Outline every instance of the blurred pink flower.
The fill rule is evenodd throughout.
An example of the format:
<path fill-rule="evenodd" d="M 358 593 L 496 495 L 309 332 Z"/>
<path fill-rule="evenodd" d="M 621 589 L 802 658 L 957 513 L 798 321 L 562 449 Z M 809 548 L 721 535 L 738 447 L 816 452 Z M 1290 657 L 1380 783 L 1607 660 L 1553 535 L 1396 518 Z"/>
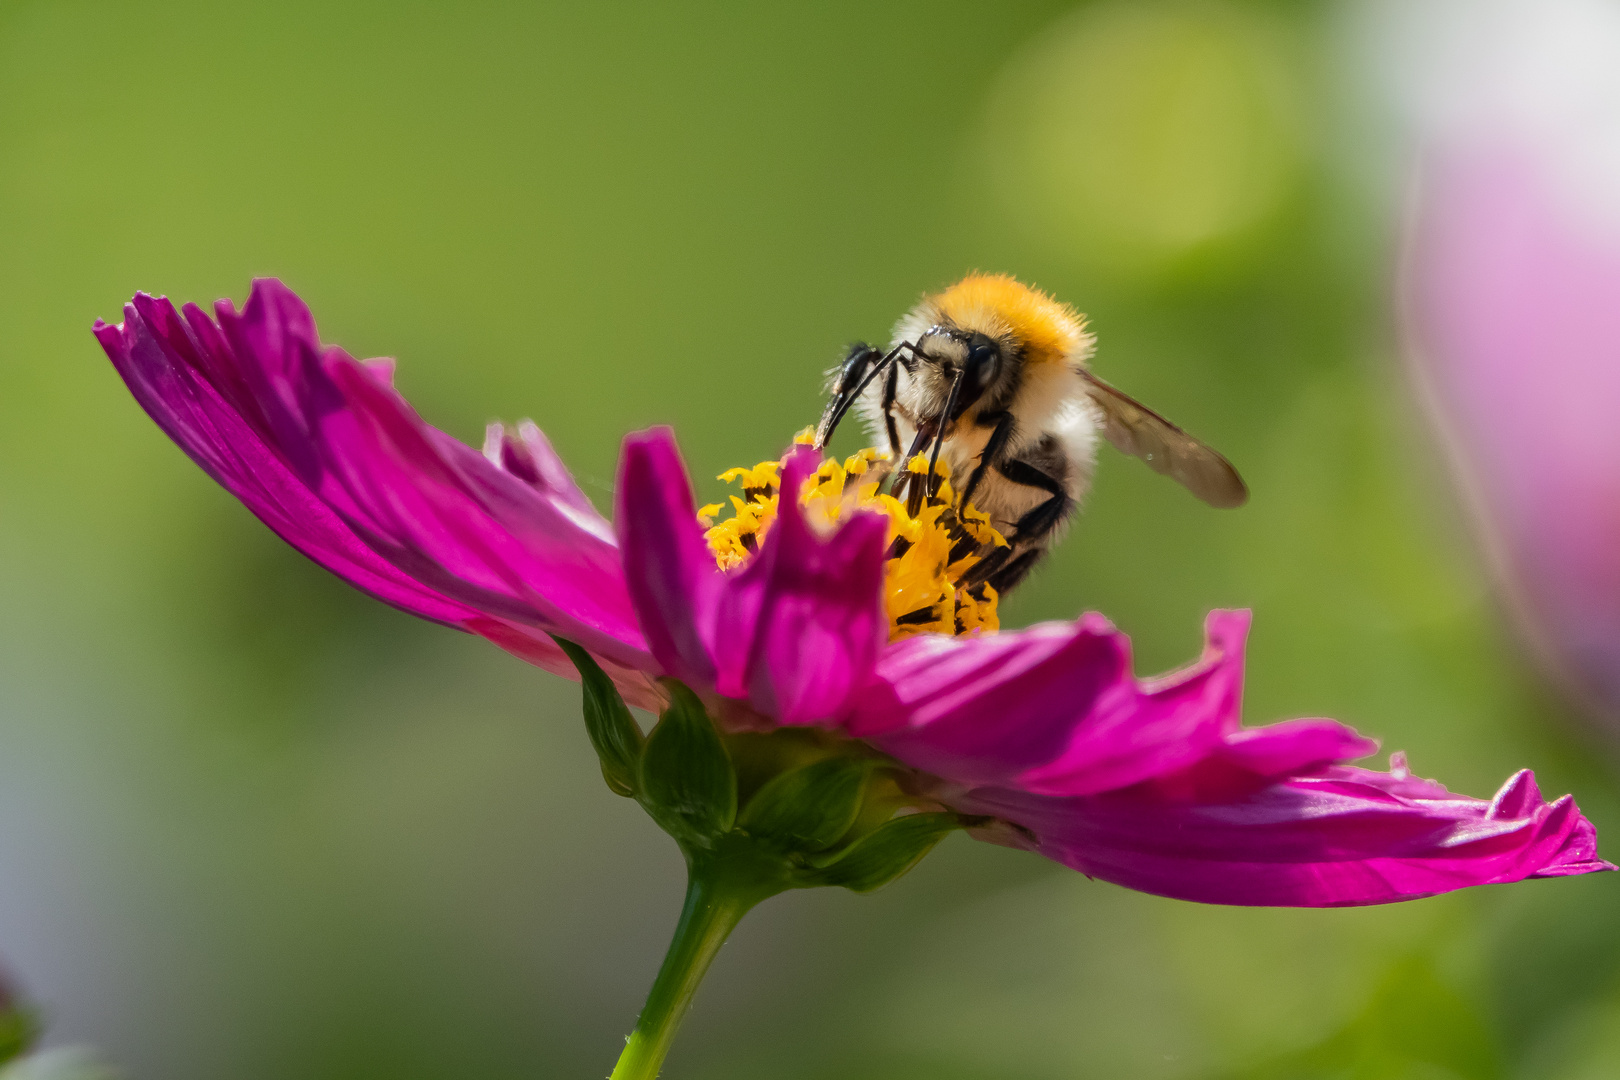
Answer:
<path fill-rule="evenodd" d="M 1539 652 L 1587 696 L 1620 711 L 1620 232 L 1585 215 L 1534 154 L 1478 151 L 1450 153 L 1427 176 L 1411 239 L 1406 301 L 1415 363 L 1483 524 L 1495 563 Z"/>
<path fill-rule="evenodd" d="M 593 509 L 536 427 L 492 428 L 483 456 L 423 422 L 391 386 L 392 365 L 320 346 L 308 308 L 278 281 L 259 280 L 242 312 L 220 300 L 214 321 L 197 308 L 137 294 L 118 327 L 97 323 L 96 334 L 139 402 L 180 447 L 288 542 L 339 575 L 397 608 L 481 635 L 545 668 L 573 674 L 548 634 L 570 638 L 601 659 L 631 700 L 656 705 L 660 675 L 686 681 L 732 726 L 812 724 L 865 740 L 915 770 L 917 791 L 974 818 L 982 835 L 1035 850 L 1091 875 L 1158 894 L 1219 903 L 1318 906 L 1394 901 L 1485 883 L 1613 869 L 1595 856 L 1595 832 L 1568 796 L 1546 805 L 1527 772 L 1512 778 L 1491 803 L 1452 795 L 1430 781 L 1345 766 L 1376 746 L 1333 720 L 1301 720 L 1253 730 L 1240 727 L 1244 611 L 1211 614 L 1204 657 L 1186 670 L 1143 683 L 1132 675 L 1128 641 L 1101 617 L 964 637 L 925 633 L 890 642 L 883 600 L 885 522 L 858 512 L 829 533 L 809 526 L 795 497 L 781 498 L 778 521 L 746 566 L 722 572 L 704 541 L 688 480 L 670 432 L 660 429 L 626 439 L 612 526 Z M 782 491 L 797 492 L 818 462 L 803 449 L 784 459 Z"/>

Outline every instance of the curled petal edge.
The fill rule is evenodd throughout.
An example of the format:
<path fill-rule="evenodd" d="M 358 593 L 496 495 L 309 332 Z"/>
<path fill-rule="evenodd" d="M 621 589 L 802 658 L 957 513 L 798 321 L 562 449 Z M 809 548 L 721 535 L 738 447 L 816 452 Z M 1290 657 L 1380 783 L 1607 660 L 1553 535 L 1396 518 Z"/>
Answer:
<path fill-rule="evenodd" d="M 1140 891 L 1197 902 L 1236 905 L 1322 907 L 1380 904 L 1418 898 L 1471 886 L 1616 869 L 1597 857 L 1595 831 L 1569 795 L 1544 804 L 1528 770 L 1510 779 L 1491 802 L 1455 795 L 1435 782 L 1337 764 L 1306 775 L 1279 779 L 1253 778 L 1248 790 L 1201 797 L 1151 783 L 1090 797 L 1057 798 L 1003 789 L 979 789 L 950 797 L 954 808 L 1014 825 L 992 831 L 985 837 L 1033 850 L 1085 874 Z"/>

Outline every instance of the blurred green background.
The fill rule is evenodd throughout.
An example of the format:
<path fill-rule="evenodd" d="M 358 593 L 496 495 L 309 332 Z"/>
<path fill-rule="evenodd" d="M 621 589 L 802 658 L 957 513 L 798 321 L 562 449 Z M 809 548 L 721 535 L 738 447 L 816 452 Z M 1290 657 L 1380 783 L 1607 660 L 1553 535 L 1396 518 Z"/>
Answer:
<path fill-rule="evenodd" d="M 1571 790 L 1612 843 L 1620 824 L 1617 759 L 1531 671 L 1490 592 L 1437 453 L 1402 378 L 1389 312 L 1398 160 L 1364 108 L 1341 5 L 1282 2 L 747 4 L 88 3 L 0 1 L 0 962 L 44 1010 L 54 1043 L 88 1043 L 132 1079 L 605 1076 L 674 926 L 682 882 L 675 846 L 601 784 L 578 718 L 578 691 L 475 640 L 411 620 L 352 591 L 284 546 L 178 453 L 129 399 L 88 332 L 138 288 L 204 303 L 276 274 L 311 302 L 326 340 L 400 360 L 399 384 L 426 418 L 471 441 L 489 418 L 535 417 L 604 508 L 623 432 L 672 422 L 705 497 L 720 469 L 769 456 L 818 413 L 820 372 L 850 339 L 880 337 L 918 294 L 974 268 L 1015 272 L 1088 310 L 1102 341 L 1097 370 L 1227 452 L 1255 492 L 1242 512 L 1213 512 L 1138 464 L 1110 454 L 1082 519 L 1046 569 L 1003 608 L 1008 625 L 1100 609 L 1133 634 L 1143 674 L 1191 659 L 1209 606 L 1254 607 L 1247 720 L 1331 714 L 1410 752 L 1416 771 L 1481 797 L 1528 764 L 1551 795 Z M 1128 893 L 1019 853 L 953 838 L 908 878 L 869 898 L 832 890 L 776 898 L 743 925 L 707 983 L 666 1075 L 711 1078 L 1585 1080 L 1620 1075 L 1620 904 L 1608 877 L 1527 883 L 1379 909 L 1310 912 L 1207 908 Z"/>

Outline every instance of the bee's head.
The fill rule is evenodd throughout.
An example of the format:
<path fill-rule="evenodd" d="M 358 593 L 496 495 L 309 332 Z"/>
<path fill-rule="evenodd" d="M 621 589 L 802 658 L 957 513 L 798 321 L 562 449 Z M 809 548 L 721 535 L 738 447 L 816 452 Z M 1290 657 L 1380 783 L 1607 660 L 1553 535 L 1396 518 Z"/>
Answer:
<path fill-rule="evenodd" d="M 921 360 L 934 369 L 936 376 L 948 383 L 953 380 L 959 370 L 966 371 L 962 394 L 969 398 L 977 398 L 994 391 L 1004 380 L 1009 361 L 1016 360 L 1018 356 L 1015 342 L 974 330 L 969 330 L 945 323 L 934 323 L 910 339 L 917 347 L 912 366 Z"/>
<path fill-rule="evenodd" d="M 934 370 L 934 377 L 949 382 L 964 368 L 963 404 L 983 401 L 986 406 L 1006 407 L 1026 374 L 1041 365 L 1082 365 L 1094 348 L 1094 336 L 1086 331 L 1084 318 L 1068 306 L 1005 275 L 972 274 L 940 293 L 928 296 L 902 320 L 896 329 L 896 343 L 909 340 Z"/>

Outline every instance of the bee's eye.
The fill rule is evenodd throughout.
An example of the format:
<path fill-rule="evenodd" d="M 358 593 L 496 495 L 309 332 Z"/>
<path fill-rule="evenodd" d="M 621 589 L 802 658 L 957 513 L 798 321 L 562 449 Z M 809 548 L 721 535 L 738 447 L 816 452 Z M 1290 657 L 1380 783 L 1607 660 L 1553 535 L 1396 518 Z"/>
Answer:
<path fill-rule="evenodd" d="M 972 348 L 967 359 L 968 367 L 975 372 L 978 384 L 982 387 L 987 387 L 996 377 L 999 366 L 999 352 L 993 345 L 981 342 Z"/>

